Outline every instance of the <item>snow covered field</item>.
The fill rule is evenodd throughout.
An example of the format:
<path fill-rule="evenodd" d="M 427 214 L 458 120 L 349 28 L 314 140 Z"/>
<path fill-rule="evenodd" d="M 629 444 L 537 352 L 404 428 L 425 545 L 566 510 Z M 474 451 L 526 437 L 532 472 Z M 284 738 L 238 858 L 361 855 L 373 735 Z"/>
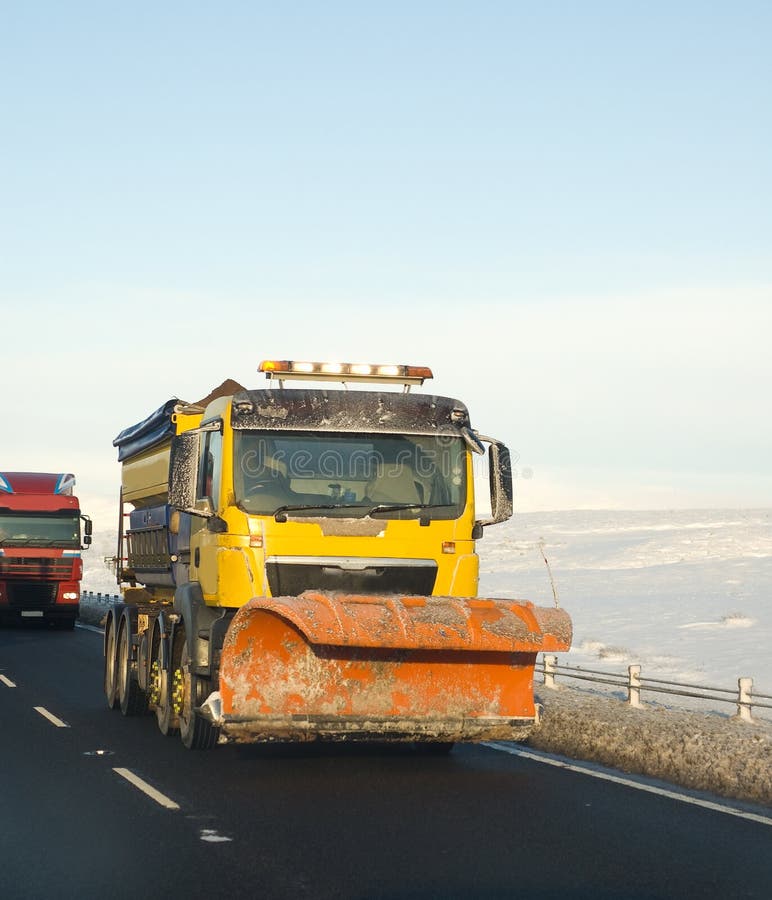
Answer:
<path fill-rule="evenodd" d="M 480 594 L 530 599 L 540 604 L 553 603 L 552 586 L 539 545 L 549 561 L 561 606 L 570 613 L 574 622 L 574 646 L 560 662 L 603 670 L 624 671 L 629 663 L 641 663 L 643 675 L 729 688 L 736 687 L 738 676 L 752 676 L 756 692 L 772 694 L 772 509 L 753 510 L 639 511 L 575 511 L 519 514 L 505 524 L 489 528 L 478 546 L 482 571 Z"/>
<path fill-rule="evenodd" d="M 643 675 L 729 688 L 735 687 L 739 676 L 752 676 L 756 692 L 772 694 L 772 509 L 629 512 L 625 511 L 570 511 L 518 514 L 510 522 L 489 528 L 478 546 L 482 571 L 480 594 L 530 599 L 540 604 L 552 604 L 552 589 L 539 544 L 548 558 L 561 604 L 574 620 L 574 648 L 560 660 L 564 663 L 623 672 L 629 663 L 641 663 Z M 84 555 L 84 589 L 114 594 L 117 587 L 101 559 L 115 552 L 115 532 L 96 534 L 93 549 Z"/>

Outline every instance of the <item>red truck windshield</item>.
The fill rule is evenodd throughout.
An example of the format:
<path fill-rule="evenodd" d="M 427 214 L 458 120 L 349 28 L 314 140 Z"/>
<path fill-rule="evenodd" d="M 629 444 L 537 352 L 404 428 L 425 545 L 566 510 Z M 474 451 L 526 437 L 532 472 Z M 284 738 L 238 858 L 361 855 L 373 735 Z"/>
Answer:
<path fill-rule="evenodd" d="M 65 514 L 39 513 L 32 514 L 0 512 L 0 545 L 5 547 L 20 546 L 71 548 L 80 548 L 80 524 L 79 517 L 69 512 Z"/>

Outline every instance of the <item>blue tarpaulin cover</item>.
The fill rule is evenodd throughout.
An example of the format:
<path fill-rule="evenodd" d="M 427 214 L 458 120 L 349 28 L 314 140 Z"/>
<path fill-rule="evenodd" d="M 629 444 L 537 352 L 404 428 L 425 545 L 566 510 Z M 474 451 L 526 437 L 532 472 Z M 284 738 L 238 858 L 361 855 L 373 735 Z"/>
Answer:
<path fill-rule="evenodd" d="M 233 379 L 228 378 L 201 400 L 192 405 L 175 397 L 173 397 L 142 421 L 123 430 L 113 441 L 113 445 L 119 448 L 118 461 L 122 461 L 152 447 L 176 434 L 176 427 L 171 418 L 176 406 L 195 408 L 200 412 L 213 400 L 240 392 L 244 392 L 245 388 Z"/>
<path fill-rule="evenodd" d="M 175 407 L 180 404 L 186 405 L 176 397 L 169 400 L 142 421 L 123 430 L 113 441 L 113 445 L 118 447 L 118 462 L 152 447 L 175 434 L 175 426 L 171 418 Z"/>

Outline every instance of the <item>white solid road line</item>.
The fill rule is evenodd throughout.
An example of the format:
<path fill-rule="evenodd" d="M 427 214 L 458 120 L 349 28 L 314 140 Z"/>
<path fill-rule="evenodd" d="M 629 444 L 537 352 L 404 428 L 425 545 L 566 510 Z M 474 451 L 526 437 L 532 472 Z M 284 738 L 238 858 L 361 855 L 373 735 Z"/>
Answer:
<path fill-rule="evenodd" d="M 64 728 L 70 727 L 69 725 L 51 713 L 43 707 L 37 706 L 33 708 L 41 715 L 57 727 Z"/>
<path fill-rule="evenodd" d="M 158 791 L 130 770 L 125 768 L 114 768 L 113 771 L 120 775 L 160 805 L 168 809 L 180 809 L 179 805 Z"/>
<path fill-rule="evenodd" d="M 16 684 L 4 675 L 0 674 L 0 681 L 8 687 L 12 688 L 16 687 Z"/>
<path fill-rule="evenodd" d="M 713 802 L 641 782 L 628 779 L 618 775 L 558 759 L 546 753 L 525 750 L 518 747 L 488 741 L 484 745 L 495 750 L 585 775 L 696 806 L 759 823 L 772 827 L 772 818 L 716 802 Z"/>

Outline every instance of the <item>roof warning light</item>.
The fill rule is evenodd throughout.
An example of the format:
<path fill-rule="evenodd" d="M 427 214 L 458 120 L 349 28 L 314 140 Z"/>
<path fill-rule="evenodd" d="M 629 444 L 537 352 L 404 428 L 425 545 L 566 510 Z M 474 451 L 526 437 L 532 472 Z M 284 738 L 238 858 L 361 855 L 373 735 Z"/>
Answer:
<path fill-rule="evenodd" d="M 346 382 L 361 382 L 394 383 L 409 386 L 423 384 L 424 380 L 434 377 L 431 369 L 424 366 L 398 365 L 390 364 L 386 365 L 358 363 L 316 362 L 288 360 L 263 360 L 257 370 L 265 373 L 267 378 L 281 381 L 293 379 L 306 379 Z"/>

